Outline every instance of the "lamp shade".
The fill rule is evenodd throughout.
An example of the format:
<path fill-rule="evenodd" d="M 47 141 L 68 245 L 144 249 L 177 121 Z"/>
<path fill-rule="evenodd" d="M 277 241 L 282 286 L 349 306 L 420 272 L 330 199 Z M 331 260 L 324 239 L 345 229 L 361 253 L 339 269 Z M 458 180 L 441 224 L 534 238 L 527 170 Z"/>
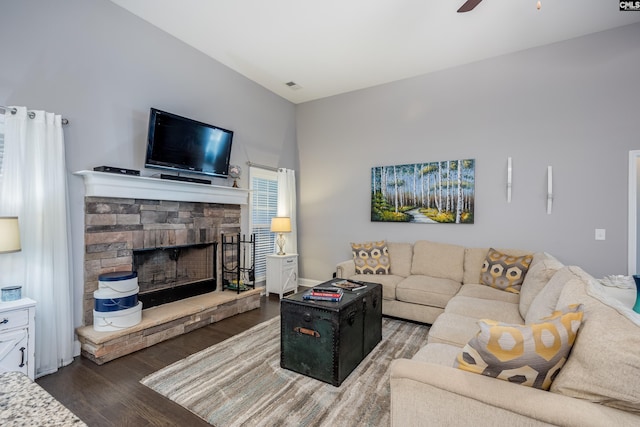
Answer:
<path fill-rule="evenodd" d="M 271 221 L 271 232 L 284 233 L 291 232 L 291 222 L 289 217 L 273 217 Z"/>
<path fill-rule="evenodd" d="M 0 217 L 0 253 L 6 253 L 21 251 L 18 217 Z"/>

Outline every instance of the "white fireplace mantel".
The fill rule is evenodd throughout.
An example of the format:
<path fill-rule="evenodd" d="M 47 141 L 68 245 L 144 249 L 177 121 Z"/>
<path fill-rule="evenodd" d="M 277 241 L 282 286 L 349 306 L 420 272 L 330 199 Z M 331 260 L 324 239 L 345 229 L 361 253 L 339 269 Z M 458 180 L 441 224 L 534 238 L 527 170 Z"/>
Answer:
<path fill-rule="evenodd" d="M 85 196 L 92 197 L 133 198 L 140 199 L 177 201 L 244 205 L 248 203 L 248 190 L 239 188 L 179 181 L 168 180 L 130 175 L 83 170 L 74 172 L 74 175 L 83 176 L 85 185 Z"/>

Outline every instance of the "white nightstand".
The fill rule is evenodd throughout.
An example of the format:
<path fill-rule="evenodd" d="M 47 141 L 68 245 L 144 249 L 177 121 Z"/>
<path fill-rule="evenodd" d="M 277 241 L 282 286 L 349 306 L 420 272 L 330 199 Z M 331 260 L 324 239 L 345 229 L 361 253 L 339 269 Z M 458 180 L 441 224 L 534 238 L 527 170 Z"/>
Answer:
<path fill-rule="evenodd" d="M 274 254 L 266 256 L 266 290 L 267 296 L 271 293 L 278 293 L 281 300 L 284 294 L 292 290 L 297 292 L 298 286 L 298 254 L 292 254 L 278 255 Z"/>
<path fill-rule="evenodd" d="M 35 374 L 35 308 L 36 302 L 28 298 L 23 298 L 15 301 L 0 302 L 0 371 L 20 371 L 26 374 L 33 381 Z"/>

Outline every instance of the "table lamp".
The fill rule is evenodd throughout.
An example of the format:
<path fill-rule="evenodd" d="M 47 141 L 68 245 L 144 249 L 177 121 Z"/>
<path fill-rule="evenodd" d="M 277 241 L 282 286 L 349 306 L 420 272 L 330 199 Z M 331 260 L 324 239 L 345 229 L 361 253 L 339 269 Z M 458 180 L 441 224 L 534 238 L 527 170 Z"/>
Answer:
<path fill-rule="evenodd" d="M 287 233 L 291 232 L 291 222 L 289 217 L 273 217 L 271 221 L 271 232 L 278 233 L 278 237 L 276 241 L 279 249 L 278 255 L 285 255 L 284 248 L 285 240 L 282 233 Z"/>
<path fill-rule="evenodd" d="M 0 217 L 0 253 L 6 253 L 17 252 L 21 250 L 18 217 Z"/>
<path fill-rule="evenodd" d="M 17 252 L 21 250 L 18 217 L 0 217 L 0 254 L 7 253 Z M 17 300 L 21 298 L 21 286 L 12 286 L 8 287 L 4 287 L 0 289 L 0 300 L 4 302 Z"/>

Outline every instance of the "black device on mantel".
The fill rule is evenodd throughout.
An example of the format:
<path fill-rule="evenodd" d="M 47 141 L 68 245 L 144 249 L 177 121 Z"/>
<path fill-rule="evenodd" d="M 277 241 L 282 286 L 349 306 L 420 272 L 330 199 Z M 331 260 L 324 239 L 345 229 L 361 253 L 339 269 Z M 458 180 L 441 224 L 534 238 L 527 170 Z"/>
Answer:
<path fill-rule="evenodd" d="M 161 174 L 160 177 L 162 179 L 190 182 L 194 183 L 207 184 L 211 184 L 210 180 L 196 178 L 183 176 L 170 175 L 166 174 Z"/>
<path fill-rule="evenodd" d="M 110 166 L 97 166 L 99 167 L 94 167 L 94 171 L 123 174 L 130 175 L 138 176 L 140 175 L 140 171 L 139 170 L 135 170 L 123 168 L 119 168 Z"/>

